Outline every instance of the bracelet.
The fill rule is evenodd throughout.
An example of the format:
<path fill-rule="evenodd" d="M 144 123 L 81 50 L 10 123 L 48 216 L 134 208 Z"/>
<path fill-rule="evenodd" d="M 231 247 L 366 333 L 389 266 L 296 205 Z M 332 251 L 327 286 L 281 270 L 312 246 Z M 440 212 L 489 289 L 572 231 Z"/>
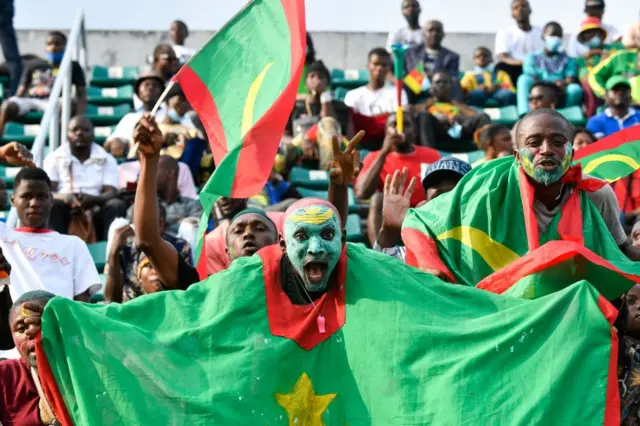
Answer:
<path fill-rule="evenodd" d="M 323 92 L 320 96 L 320 99 L 321 103 L 329 103 L 333 101 L 333 97 L 331 92 L 329 91 L 325 91 L 327 92 Z"/>

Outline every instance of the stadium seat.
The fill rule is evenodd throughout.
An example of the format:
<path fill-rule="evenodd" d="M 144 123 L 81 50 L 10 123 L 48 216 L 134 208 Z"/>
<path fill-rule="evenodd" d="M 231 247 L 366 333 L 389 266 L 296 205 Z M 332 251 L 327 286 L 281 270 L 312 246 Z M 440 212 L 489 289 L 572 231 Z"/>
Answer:
<path fill-rule="evenodd" d="M 128 104 L 124 104 L 112 106 L 100 106 L 89 104 L 87 107 L 86 116 L 96 125 L 113 125 L 118 123 L 127 113 L 132 112 L 132 106 Z"/>
<path fill-rule="evenodd" d="M 5 127 L 5 132 L 1 139 L 3 143 L 14 141 L 19 142 L 30 148 L 40 131 L 40 124 L 24 124 L 13 122 L 8 122 Z"/>
<path fill-rule="evenodd" d="M 14 180 L 17 174 L 21 169 L 21 167 L 0 167 L 0 179 L 4 180 L 6 185 L 6 189 L 13 189 Z"/>
<path fill-rule="evenodd" d="M 566 119 L 570 122 L 575 126 L 583 127 L 586 123 L 587 119 L 582 110 L 581 106 L 572 106 L 574 107 L 569 107 L 556 110 L 564 115 Z"/>
<path fill-rule="evenodd" d="M 97 105 L 114 105 L 126 103 L 132 103 L 134 92 L 133 85 L 126 85 L 126 86 L 106 88 L 91 86 L 87 88 L 87 98 L 89 103 Z"/>
<path fill-rule="evenodd" d="M 318 190 L 307 188 L 299 187 L 295 187 L 301 195 L 306 198 L 318 198 L 326 200 L 328 199 L 328 190 Z M 356 203 L 355 194 L 353 188 L 348 188 L 348 207 L 349 213 L 358 213 L 358 207 Z"/>
<path fill-rule="evenodd" d="M 462 160 L 470 164 L 473 164 L 485 158 L 485 152 L 482 150 L 478 150 L 473 152 L 463 153 L 450 153 L 442 151 L 439 151 L 442 157 L 451 156 L 458 159 Z"/>
<path fill-rule="evenodd" d="M 329 176 L 327 171 L 321 170 L 311 170 L 300 167 L 293 167 L 289 175 L 289 179 L 291 184 L 296 187 L 302 187 L 306 188 L 326 190 L 329 185 Z"/>
<path fill-rule="evenodd" d="M 90 81 L 92 86 L 109 87 L 115 87 L 133 84 L 140 75 L 139 71 L 137 67 L 110 67 L 94 66 L 91 71 Z"/>
<path fill-rule="evenodd" d="M 340 87 L 350 89 L 356 88 L 365 85 L 369 82 L 369 74 L 367 69 L 354 70 L 331 69 L 331 80 L 333 88 L 338 88 Z"/>
<path fill-rule="evenodd" d="M 335 89 L 334 94 L 334 98 L 339 101 L 341 101 L 343 102 L 345 98 L 347 93 L 350 90 L 344 87 L 339 87 Z"/>
<path fill-rule="evenodd" d="M 98 270 L 98 272 L 102 273 L 104 269 L 106 262 L 106 252 L 107 244 L 106 240 L 101 242 L 98 242 L 90 244 L 86 244 L 92 257 L 95 265 Z"/>
<path fill-rule="evenodd" d="M 20 117 L 15 121 L 22 123 L 29 124 L 39 124 L 41 121 L 43 116 L 43 112 L 37 111 L 32 111 Z"/>
<path fill-rule="evenodd" d="M 346 237 L 347 241 L 352 242 L 365 242 L 365 236 L 362 230 L 360 217 L 356 214 L 349 214 L 346 225 Z"/>
<path fill-rule="evenodd" d="M 94 138 L 95 142 L 101 145 L 102 145 L 111 134 L 114 130 L 116 126 L 99 126 L 94 128 Z"/>
<path fill-rule="evenodd" d="M 512 126 L 518 121 L 519 117 L 516 106 L 506 106 L 508 107 L 496 108 L 484 108 L 483 111 L 491 118 L 492 122 L 502 124 L 508 127 Z"/>

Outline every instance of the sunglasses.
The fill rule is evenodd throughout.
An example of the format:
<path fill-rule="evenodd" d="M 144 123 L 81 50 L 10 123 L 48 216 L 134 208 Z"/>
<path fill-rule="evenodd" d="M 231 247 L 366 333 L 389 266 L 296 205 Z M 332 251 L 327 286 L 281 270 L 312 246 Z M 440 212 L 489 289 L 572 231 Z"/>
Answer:
<path fill-rule="evenodd" d="M 537 96 L 530 96 L 528 99 L 529 102 L 540 102 L 544 100 L 544 95 L 539 95 Z"/>
<path fill-rule="evenodd" d="M 173 62 L 177 61 L 177 57 L 169 55 L 170 54 L 162 54 L 158 56 L 158 59 L 164 59 L 168 61 Z"/>

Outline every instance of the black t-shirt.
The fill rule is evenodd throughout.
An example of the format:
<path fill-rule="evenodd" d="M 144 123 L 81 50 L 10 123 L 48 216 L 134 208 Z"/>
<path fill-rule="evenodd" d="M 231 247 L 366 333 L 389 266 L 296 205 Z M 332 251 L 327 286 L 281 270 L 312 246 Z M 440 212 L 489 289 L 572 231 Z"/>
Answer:
<path fill-rule="evenodd" d="M 48 98 L 58 73 L 58 67 L 43 61 L 41 62 L 36 62 L 27 67 L 24 71 L 21 78 L 20 85 L 25 87 L 25 97 L 38 98 Z M 83 70 L 76 61 L 72 61 L 71 68 L 71 79 L 72 83 L 76 88 L 86 86 L 85 78 Z"/>
<path fill-rule="evenodd" d="M 290 261 L 286 255 L 283 254 L 280 265 L 281 274 L 280 279 L 282 288 L 289 298 L 292 303 L 296 305 L 305 305 L 310 303 L 310 297 L 314 302 L 318 299 L 325 293 L 325 291 L 315 292 L 305 292 L 299 279 Z"/>
<path fill-rule="evenodd" d="M 178 273 L 177 277 L 178 281 L 178 285 L 177 289 L 182 290 L 186 290 L 193 284 L 197 283 L 201 281 L 198 273 L 195 267 L 192 266 L 187 263 L 182 256 L 178 254 Z"/>
<path fill-rule="evenodd" d="M 332 103 L 336 116 L 338 122 L 342 129 L 342 133 L 346 134 L 348 128 L 349 114 L 349 109 L 342 101 L 333 100 Z M 309 117 L 305 100 L 296 100 L 291 116 L 287 125 L 287 133 L 294 136 L 293 125 L 294 120 L 304 117 Z M 309 107 L 313 116 L 320 120 L 321 102 L 309 103 Z"/>

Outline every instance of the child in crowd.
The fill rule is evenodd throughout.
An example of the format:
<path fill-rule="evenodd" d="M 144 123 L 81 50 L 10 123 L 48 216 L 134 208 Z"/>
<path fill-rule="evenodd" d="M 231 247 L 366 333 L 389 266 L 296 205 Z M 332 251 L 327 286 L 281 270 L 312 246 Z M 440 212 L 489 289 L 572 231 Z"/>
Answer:
<path fill-rule="evenodd" d="M 586 129 L 582 128 L 577 128 L 574 133 L 573 142 L 573 150 L 577 151 L 597 141 L 596 136 L 590 131 Z"/>
<path fill-rule="evenodd" d="M 485 150 L 485 158 L 473 164 L 474 167 L 486 161 L 507 156 L 512 155 L 514 150 L 512 135 L 510 129 L 504 125 L 493 123 L 484 126 L 475 132 L 474 137 L 474 141 L 479 149 Z"/>
<path fill-rule="evenodd" d="M 516 90 L 509 75 L 505 71 L 499 70 L 495 70 L 491 51 L 486 47 L 478 47 L 474 52 L 473 56 L 474 70 L 465 73 L 461 81 L 462 90 L 465 95 L 466 103 L 470 105 L 482 107 L 489 106 L 507 106 L 516 104 Z"/>

